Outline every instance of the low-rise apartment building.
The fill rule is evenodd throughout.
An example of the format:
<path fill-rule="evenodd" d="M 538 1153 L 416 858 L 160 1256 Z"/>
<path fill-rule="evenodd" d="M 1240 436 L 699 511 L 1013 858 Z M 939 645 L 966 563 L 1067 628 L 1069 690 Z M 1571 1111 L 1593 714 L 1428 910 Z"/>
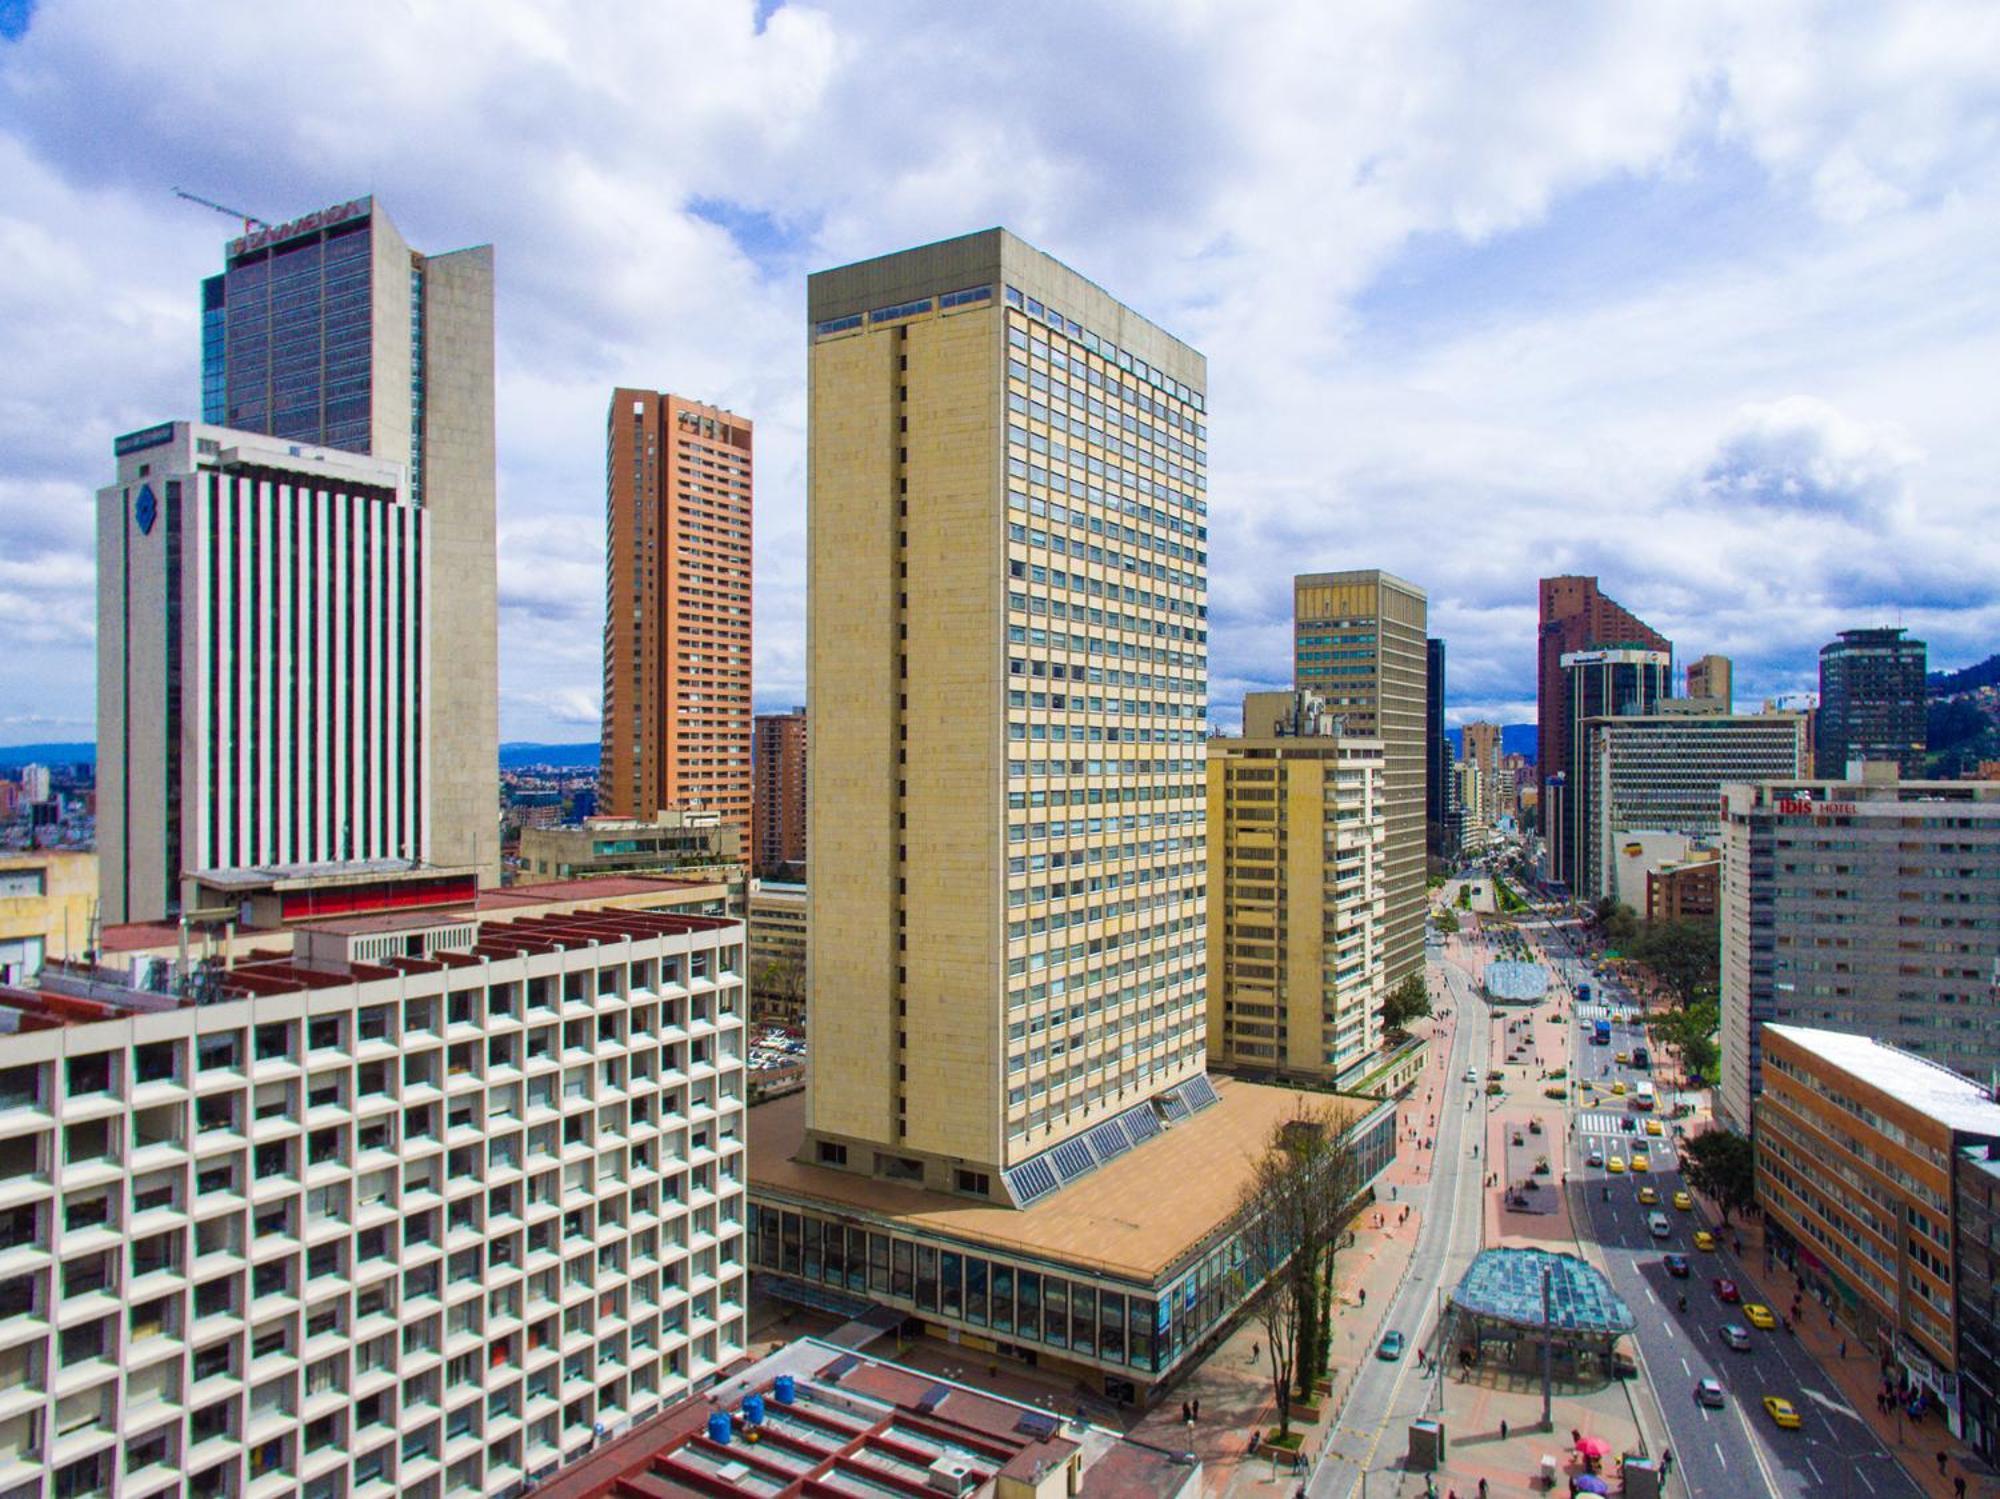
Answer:
<path fill-rule="evenodd" d="M 1756 1195 L 1770 1239 L 1783 1256 L 1830 1295 L 1833 1312 L 1883 1360 L 1892 1360 L 1944 1409 L 1955 1433 L 1960 1427 L 1959 1331 L 1955 1315 L 1955 1175 L 1961 1151 L 2000 1142 L 2000 1107 L 1983 1087 L 1942 1066 L 1868 1037 L 1788 1025 L 1765 1025 L 1763 1032 L 1764 1088 L 1756 1104 Z"/>

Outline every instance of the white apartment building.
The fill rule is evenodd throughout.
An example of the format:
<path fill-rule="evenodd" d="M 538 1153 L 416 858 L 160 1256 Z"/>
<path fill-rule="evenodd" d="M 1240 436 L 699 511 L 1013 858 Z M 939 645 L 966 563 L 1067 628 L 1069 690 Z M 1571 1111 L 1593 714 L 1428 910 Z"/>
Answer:
<path fill-rule="evenodd" d="M 593 908 L 564 915 L 478 923 L 461 915 L 356 919 L 299 932 L 290 958 L 239 963 L 221 975 L 217 1002 L 189 1006 L 51 966 L 43 992 L 0 991 L 0 1151 L 0 1497 L 181 1495 L 355 1499 L 507 1495 L 638 1419 L 695 1391 L 744 1346 L 744 929 L 733 920 Z"/>
<path fill-rule="evenodd" d="M 1641 911 L 1645 905 L 1644 866 L 1621 857 L 1624 846 L 1647 833 L 1664 833 L 1706 844 L 1720 834 L 1722 786 L 1797 777 L 1803 771 L 1806 747 L 1803 715 L 1783 713 L 1739 715 L 1699 711 L 1682 700 L 1666 700 L 1649 713 L 1593 719 L 1583 723 L 1588 819 L 1580 868 L 1582 896 L 1593 901 L 1610 895 Z M 1684 857 L 1686 843 L 1662 857 Z M 1636 872 L 1636 884 L 1622 877 Z"/>
<path fill-rule="evenodd" d="M 199 423 L 170 422 L 116 439 L 117 481 L 98 492 L 98 825 L 105 921 L 150 921 L 179 913 L 184 878 L 209 870 L 391 859 L 431 861 L 432 723 L 430 513 L 410 498 L 403 464 Z"/>

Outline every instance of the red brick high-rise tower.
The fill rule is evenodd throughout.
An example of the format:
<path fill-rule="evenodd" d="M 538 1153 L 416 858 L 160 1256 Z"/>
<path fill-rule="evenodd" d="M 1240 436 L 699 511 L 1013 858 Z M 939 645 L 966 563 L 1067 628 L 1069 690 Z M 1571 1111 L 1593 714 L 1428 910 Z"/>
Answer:
<path fill-rule="evenodd" d="M 710 810 L 736 829 L 744 858 L 751 849 L 752 523 L 752 423 L 726 411 L 666 393 L 621 388 L 614 392 L 607 420 L 607 566 L 599 809 L 606 815 L 646 818 L 665 808 Z"/>
<path fill-rule="evenodd" d="M 754 720 L 752 869 L 761 874 L 768 871 L 779 877 L 802 874 L 807 852 L 806 829 L 807 716 L 803 706 L 786 713 L 757 715 Z"/>
<path fill-rule="evenodd" d="M 1539 595 L 1537 775 L 1543 790 L 1538 806 L 1542 836 L 1549 837 L 1552 797 L 1547 793 L 1551 776 L 1566 773 L 1570 761 L 1568 681 L 1560 663 L 1565 653 L 1623 644 L 1672 653 L 1672 642 L 1599 590 L 1596 577 L 1566 575 L 1539 580 Z"/>

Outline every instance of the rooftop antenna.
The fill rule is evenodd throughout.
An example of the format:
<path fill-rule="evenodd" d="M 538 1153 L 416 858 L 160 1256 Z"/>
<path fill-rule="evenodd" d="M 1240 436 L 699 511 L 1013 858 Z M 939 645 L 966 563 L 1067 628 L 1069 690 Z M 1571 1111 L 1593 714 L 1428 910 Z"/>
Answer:
<path fill-rule="evenodd" d="M 271 225 L 261 219 L 240 210 L 229 207 L 175 186 L 172 190 L 174 195 L 182 199 L 238 219 L 243 223 L 243 234 L 248 235 L 253 228 L 269 229 Z"/>

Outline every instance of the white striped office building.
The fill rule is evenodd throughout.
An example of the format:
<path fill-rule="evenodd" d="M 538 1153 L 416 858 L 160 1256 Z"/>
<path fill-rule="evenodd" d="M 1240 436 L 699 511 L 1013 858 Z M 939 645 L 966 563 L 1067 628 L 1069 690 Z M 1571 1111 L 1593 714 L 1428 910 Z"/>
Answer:
<path fill-rule="evenodd" d="M 371 860 L 423 860 L 428 857 L 428 514 L 408 498 L 401 464 L 229 429 L 176 421 L 117 439 L 118 482 L 99 491 L 99 695 L 98 827 L 105 922 L 153 920 L 179 913 L 183 877 L 206 871 Z"/>

